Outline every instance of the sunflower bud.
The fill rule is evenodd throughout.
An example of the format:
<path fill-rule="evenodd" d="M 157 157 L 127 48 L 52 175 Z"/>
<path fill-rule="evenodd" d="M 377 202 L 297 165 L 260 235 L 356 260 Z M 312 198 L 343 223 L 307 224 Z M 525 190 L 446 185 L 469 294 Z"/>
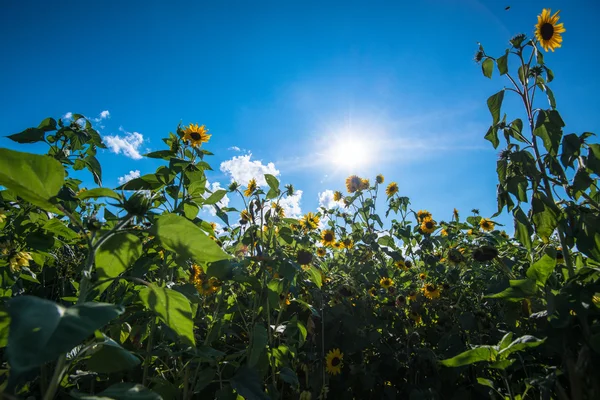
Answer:
<path fill-rule="evenodd" d="M 515 48 L 520 48 L 522 43 L 526 39 L 526 35 L 521 33 L 516 35 L 511 39 L 510 40 L 510 44 Z"/>
<path fill-rule="evenodd" d="M 491 246 L 485 245 L 478 248 L 473 251 L 473 258 L 479 262 L 483 262 L 490 261 L 498 256 L 498 250 Z"/>
<path fill-rule="evenodd" d="M 145 216 L 147 212 L 151 209 L 153 200 L 151 192 L 147 191 L 137 191 L 123 202 L 123 207 L 130 215 L 141 217 Z"/>
<path fill-rule="evenodd" d="M 287 196 L 293 196 L 295 190 L 294 189 L 293 185 L 289 184 L 285 186 Z"/>
<path fill-rule="evenodd" d="M 236 181 L 232 182 L 231 183 L 228 187 L 228 191 L 231 192 L 233 192 L 237 190 L 239 186 L 239 185 Z"/>
<path fill-rule="evenodd" d="M 86 224 L 86 228 L 90 231 L 98 231 L 102 226 L 101 222 L 96 219 L 97 218 L 92 217 L 92 218 L 87 219 Z"/>
<path fill-rule="evenodd" d="M 480 63 L 483 59 L 485 57 L 485 53 L 481 50 L 478 50 L 475 55 L 474 57 L 474 61 L 477 63 Z"/>

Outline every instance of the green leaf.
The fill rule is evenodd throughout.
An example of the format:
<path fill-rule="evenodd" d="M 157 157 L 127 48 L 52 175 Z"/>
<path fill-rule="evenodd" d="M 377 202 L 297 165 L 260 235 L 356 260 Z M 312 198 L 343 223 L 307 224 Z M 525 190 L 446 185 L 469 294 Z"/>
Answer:
<path fill-rule="evenodd" d="M 496 125 L 500 120 L 500 112 L 504 96 L 504 90 L 501 91 L 489 97 L 487 101 L 488 108 L 493 118 L 493 125 Z"/>
<path fill-rule="evenodd" d="M 294 371 L 287 367 L 282 367 L 279 373 L 279 378 L 283 381 L 290 384 L 291 386 L 295 388 L 299 387 L 299 382 L 298 377 Z"/>
<path fill-rule="evenodd" d="M 197 263 L 217 261 L 231 258 L 226 253 L 197 226 L 183 217 L 172 214 L 164 214 L 156 219 L 155 223 L 150 229 L 151 234 L 155 236 L 167 250 L 173 251 L 181 257 L 194 259 Z"/>
<path fill-rule="evenodd" d="M 43 155 L 37 155 L 5 149 L 0 149 L 0 185 L 5 187 L 24 199 L 35 205 L 44 209 L 55 213 L 62 214 L 52 203 L 53 198 L 57 195 L 64 182 L 65 172 L 63 166 L 56 160 L 49 156 Z"/>
<path fill-rule="evenodd" d="M 515 238 L 524 246 L 530 251 L 532 247 L 532 241 L 531 237 L 533 233 L 533 228 L 530 221 L 520 207 L 516 207 L 513 211 L 514 220 L 515 224 Z"/>
<path fill-rule="evenodd" d="M 564 136 L 562 140 L 562 153 L 560 158 L 561 162 L 565 168 L 572 167 L 574 162 L 580 155 L 581 142 L 579 138 L 576 134 L 569 134 Z"/>
<path fill-rule="evenodd" d="M 262 354 L 266 349 L 268 341 L 268 333 L 265 327 L 258 324 L 254 326 L 251 339 L 252 343 L 248 350 L 248 366 L 253 368 L 257 364 Z"/>
<path fill-rule="evenodd" d="M 518 76 L 521 83 L 521 84 L 525 85 L 526 83 L 527 78 L 529 74 L 529 69 L 528 65 L 523 65 L 519 67 L 518 72 Z"/>
<path fill-rule="evenodd" d="M 510 51 L 506 50 L 506 53 L 502 56 L 497 59 L 497 65 L 499 72 L 501 76 L 507 73 L 508 71 L 508 56 L 509 52 Z"/>
<path fill-rule="evenodd" d="M 187 201 L 183 203 L 183 207 L 184 215 L 187 219 L 192 220 L 193 220 L 198 216 L 199 210 L 200 210 L 198 205 L 194 203 Z"/>
<path fill-rule="evenodd" d="M 50 234 L 54 234 L 54 236 L 60 236 L 66 239 L 73 239 L 78 237 L 78 234 L 74 231 L 66 226 L 64 222 L 56 218 L 52 218 L 44 223 L 42 227 L 46 232 Z"/>
<path fill-rule="evenodd" d="M 310 267 L 307 272 L 308 272 L 309 278 L 318 288 L 321 288 L 322 284 L 322 278 L 321 273 L 319 269 L 313 266 L 310 266 Z"/>
<path fill-rule="evenodd" d="M 45 135 L 45 131 L 41 129 L 35 128 L 29 128 L 21 132 L 7 136 L 10 139 L 18 143 L 24 144 L 29 143 L 34 143 L 39 142 L 44 140 Z"/>
<path fill-rule="evenodd" d="M 0 348 L 5 348 L 8 343 L 9 332 L 10 320 L 9 314 L 6 311 L 0 310 Z"/>
<path fill-rule="evenodd" d="M 83 303 L 67 308 L 51 301 L 31 296 L 21 296 L 11 299 L 8 303 L 8 310 L 11 320 L 9 338 L 6 354 L 11 367 L 11 379 L 15 378 L 20 374 L 46 363 L 54 360 L 61 354 L 69 351 L 123 312 L 122 308 L 116 305 L 101 303 Z"/>
<path fill-rule="evenodd" d="M 526 142 L 525 141 L 522 134 L 523 123 L 521 119 L 516 119 L 510 123 L 508 131 L 510 136 L 522 142 Z"/>
<path fill-rule="evenodd" d="M 111 386 L 102 392 L 96 395 L 88 395 L 75 390 L 70 392 L 71 396 L 81 400 L 112 400 L 110 399 L 119 400 L 162 400 L 161 396 L 140 384 L 130 383 L 118 383 Z"/>
<path fill-rule="evenodd" d="M 589 144 L 588 154 L 586 166 L 588 168 L 596 175 L 600 176 L 600 144 Z"/>
<path fill-rule="evenodd" d="M 558 150 L 562 137 L 562 129 L 565 125 L 559 113 L 555 110 L 541 110 L 538 114 L 533 134 L 538 137 L 542 138 L 545 148 L 551 155 L 555 156 L 558 154 Z"/>
<path fill-rule="evenodd" d="M 262 390 L 262 382 L 256 370 L 246 366 L 244 366 L 237 370 L 235 374 L 230 381 L 231 386 L 242 396 L 247 400 L 270 400 L 269 396 Z"/>
<path fill-rule="evenodd" d="M 526 273 L 526 276 L 531 279 L 536 281 L 543 286 L 554 270 L 556 263 L 556 254 L 555 250 L 548 249 L 543 255 L 540 259 L 530 266 Z"/>
<path fill-rule="evenodd" d="M 506 359 L 510 354 L 524 350 L 529 348 L 533 348 L 538 346 L 544 343 L 546 339 L 539 339 L 535 337 L 529 335 L 525 335 L 516 339 L 509 345 L 498 353 L 499 358 L 502 360 Z"/>
<path fill-rule="evenodd" d="M 156 190 L 162 188 L 166 184 L 164 179 L 160 176 L 156 174 L 148 174 L 141 177 L 133 179 L 116 188 L 116 190 Z"/>
<path fill-rule="evenodd" d="M 466 351 L 452 358 L 443 360 L 440 363 L 445 366 L 450 367 L 458 367 L 466 365 L 470 365 L 479 362 L 486 361 L 491 362 L 495 361 L 497 356 L 498 352 L 493 346 L 479 346 L 479 347 Z"/>
<path fill-rule="evenodd" d="M 580 167 L 577 171 L 573 180 L 572 188 L 573 190 L 573 195 L 576 200 L 580 197 L 582 193 L 587 191 L 594 182 L 594 181 L 590 176 L 586 169 Z"/>
<path fill-rule="evenodd" d="M 493 144 L 494 148 L 497 148 L 499 144 L 498 133 L 498 129 L 494 126 L 490 126 L 484 138 L 485 139 L 489 141 Z"/>
<path fill-rule="evenodd" d="M 176 156 L 176 155 L 173 151 L 169 150 L 161 150 L 159 151 L 152 152 L 145 154 L 144 153 L 144 157 L 153 158 L 157 159 L 170 160 L 171 158 Z"/>
<path fill-rule="evenodd" d="M 513 176 L 508 179 L 506 184 L 506 188 L 508 192 L 512 194 L 521 202 L 528 202 L 527 193 L 528 181 L 525 177 L 521 176 Z"/>
<path fill-rule="evenodd" d="M 142 254 L 142 242 L 136 235 L 126 232 L 117 232 L 106 240 L 97 250 L 95 256 L 95 262 L 97 275 L 99 281 L 117 277 L 133 264 Z M 101 294 L 112 282 L 106 282 L 96 287 L 97 295 Z"/>
<path fill-rule="evenodd" d="M 506 333 L 499 343 L 499 350 L 502 350 L 506 348 L 511 343 L 513 338 L 513 333 L 511 332 Z"/>
<path fill-rule="evenodd" d="M 140 364 L 140 359 L 130 352 L 126 350 L 113 340 L 105 336 L 105 340 L 97 345 L 99 348 L 86 363 L 89 370 L 100 373 L 110 373 L 128 370 L 131 369 Z"/>
<path fill-rule="evenodd" d="M 491 79 L 493 71 L 494 63 L 493 59 L 487 58 L 482 64 L 482 71 L 484 75 L 485 76 Z"/>
<path fill-rule="evenodd" d="M 493 381 L 480 377 L 477 378 L 477 383 L 481 385 L 489 387 L 493 389 L 494 389 Z"/>
<path fill-rule="evenodd" d="M 597 262 L 600 262 L 600 218 L 592 214 L 586 214 L 588 213 L 580 215 L 576 237 L 578 250 L 584 254 Z"/>
<path fill-rule="evenodd" d="M 160 320 L 176 332 L 185 343 L 189 345 L 195 345 L 195 340 L 193 332 L 193 321 L 190 301 L 182 293 L 166 288 L 159 287 L 153 284 L 139 291 L 140 298 L 146 307 L 153 311 L 159 316 Z"/>
<path fill-rule="evenodd" d="M 89 156 L 84 159 L 86 164 L 87 169 L 92 173 L 93 177 L 94 180 L 96 184 L 101 186 L 102 184 L 102 169 L 100 164 L 96 157 L 92 156 Z"/>
<path fill-rule="evenodd" d="M 280 183 L 276 177 L 274 175 L 270 174 L 264 174 L 265 179 L 270 188 L 275 191 L 279 191 L 279 187 Z"/>
<path fill-rule="evenodd" d="M 549 199 L 546 195 L 541 192 L 537 191 L 533 194 L 532 201 L 532 219 L 537 233 L 544 242 L 547 243 L 558 225 L 558 220 L 560 213 L 560 211 L 553 201 Z"/>
<path fill-rule="evenodd" d="M 488 298 L 503 299 L 509 301 L 519 301 L 534 294 L 536 290 L 536 281 L 531 279 L 524 279 L 520 280 L 510 280 L 509 283 L 510 287 L 499 293 L 489 295 L 485 295 L 484 298 Z"/>
<path fill-rule="evenodd" d="M 78 199 L 83 200 L 92 198 L 108 197 L 117 200 L 122 200 L 122 196 L 112 190 L 108 188 L 93 188 L 95 189 L 86 190 L 82 191 L 77 197 Z"/>
<path fill-rule="evenodd" d="M 37 129 L 39 129 L 45 132 L 57 130 L 57 122 L 55 119 L 51 118 L 45 118 L 39 125 Z"/>
<path fill-rule="evenodd" d="M 552 109 L 556 109 L 556 101 L 552 90 L 547 86 L 546 85 L 545 89 L 548 100 L 550 105 Z"/>
<path fill-rule="evenodd" d="M 222 200 L 222 198 L 226 195 L 227 191 L 225 190 L 217 190 L 214 192 L 206 199 L 203 202 L 204 205 L 212 205 L 217 203 Z"/>

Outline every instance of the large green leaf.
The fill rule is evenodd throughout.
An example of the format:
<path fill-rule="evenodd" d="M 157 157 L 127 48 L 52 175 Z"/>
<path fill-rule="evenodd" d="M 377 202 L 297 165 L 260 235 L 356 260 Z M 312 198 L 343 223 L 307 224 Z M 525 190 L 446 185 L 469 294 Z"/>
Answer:
<path fill-rule="evenodd" d="M 534 294 L 536 290 L 536 280 L 530 279 L 523 279 L 521 280 L 512 280 L 508 282 L 510 286 L 501 292 L 494 294 L 489 295 L 485 295 L 484 298 L 490 298 L 501 299 L 509 301 L 519 301 Z"/>
<path fill-rule="evenodd" d="M 31 154 L 5 149 L 0 149 L 0 185 L 5 187 L 27 201 L 48 211 L 62 214 L 54 205 L 52 201 L 62 187 L 64 182 L 65 172 L 63 166 L 56 160 L 49 156 Z"/>
<path fill-rule="evenodd" d="M 515 226 L 515 238 L 524 246 L 530 251 L 532 247 L 532 241 L 531 237 L 533 233 L 533 228 L 530 221 L 520 207 L 516 207 L 513 211 L 514 220 Z"/>
<path fill-rule="evenodd" d="M 544 343 L 546 339 L 539 339 L 535 337 L 529 335 L 525 335 L 516 339 L 505 348 L 501 350 L 498 354 L 499 359 L 503 360 L 507 359 L 510 354 L 530 348 L 536 347 Z"/>
<path fill-rule="evenodd" d="M 587 167 L 596 175 L 600 176 L 600 144 L 589 144 L 589 147 L 587 161 Z"/>
<path fill-rule="evenodd" d="M 536 191 L 532 198 L 532 219 L 537 233 L 544 242 L 548 242 L 555 230 L 558 224 L 558 220 L 560 213 L 560 211 L 553 201 L 548 198 L 543 192 Z"/>
<path fill-rule="evenodd" d="M 458 367 L 484 361 L 492 362 L 496 360 L 498 352 L 495 346 L 479 346 L 479 347 L 466 351 L 456 356 L 449 359 L 442 360 L 440 363 L 445 366 L 450 367 Z"/>
<path fill-rule="evenodd" d="M 252 339 L 252 344 L 248 350 L 248 366 L 253 367 L 257 364 L 260 358 L 261 354 L 265 351 L 268 341 L 268 334 L 266 328 L 263 326 L 258 324 L 253 327 L 251 341 Z"/>
<path fill-rule="evenodd" d="M 494 62 L 492 59 L 488 58 L 482 63 L 482 71 L 485 77 L 491 78 L 493 72 Z"/>
<path fill-rule="evenodd" d="M 487 101 L 488 108 L 493 118 L 493 125 L 497 124 L 500 120 L 500 112 L 504 96 L 504 90 L 501 91 L 489 97 Z"/>
<path fill-rule="evenodd" d="M 87 366 L 89 370 L 100 373 L 110 373 L 128 370 L 140 364 L 140 359 L 130 352 L 126 350 L 113 340 L 105 336 L 105 340 L 97 345 L 100 347 L 87 361 Z"/>
<path fill-rule="evenodd" d="M 548 249 L 538 261 L 537 261 L 527 270 L 526 275 L 529 278 L 535 280 L 542 285 L 544 285 L 549 277 L 552 273 L 556 265 L 556 254 L 555 250 Z"/>
<path fill-rule="evenodd" d="M 231 386 L 242 396 L 247 400 L 270 400 L 269 396 L 264 391 L 262 387 L 262 382 L 256 370 L 249 367 L 242 366 L 231 379 L 230 382 Z"/>
<path fill-rule="evenodd" d="M 146 307 L 153 311 L 159 316 L 160 320 L 176 332 L 185 343 L 189 345 L 195 345 L 195 340 L 193 332 L 193 317 L 190 302 L 182 293 L 166 288 L 150 285 L 139 292 L 140 298 Z"/>
<path fill-rule="evenodd" d="M 278 192 L 280 183 L 279 181 L 274 175 L 270 174 L 265 174 L 264 176 L 266 181 L 270 188 L 271 189 L 276 192 Z"/>
<path fill-rule="evenodd" d="M 505 54 L 497 59 L 497 65 L 500 75 L 505 75 L 508 71 L 508 58 L 509 50 L 506 50 Z"/>
<path fill-rule="evenodd" d="M 206 199 L 203 202 L 204 205 L 210 205 L 215 204 L 222 200 L 222 198 L 226 195 L 227 191 L 220 189 L 222 190 L 217 190 L 214 192 Z"/>
<path fill-rule="evenodd" d="M 197 262 L 211 262 L 231 258 L 226 253 L 197 226 L 185 218 L 174 214 L 166 214 L 157 218 L 155 224 L 151 227 L 150 232 L 159 239 L 163 247 L 178 254 L 181 257 L 194 259 Z"/>
<path fill-rule="evenodd" d="M 11 367 L 11 378 L 43 364 L 54 360 L 61 354 L 69 351 L 84 340 L 123 312 L 122 308 L 113 304 L 97 303 L 84 303 L 67 308 L 51 301 L 32 296 L 20 296 L 10 300 L 7 307 L 11 320 L 9 338 L 6 354 Z"/>
<path fill-rule="evenodd" d="M 96 269 L 99 281 L 117 277 L 133 264 L 142 255 L 142 243 L 140 239 L 132 233 L 122 232 L 117 232 L 106 240 L 97 250 L 95 256 Z M 103 292 L 112 282 L 107 282 L 97 287 L 98 292 L 97 295 Z"/>
<path fill-rule="evenodd" d="M 96 395 L 91 395 L 82 393 L 75 390 L 69 394 L 73 397 L 82 400 L 162 400 L 161 396 L 140 384 L 130 383 L 118 383 L 111 386 L 102 392 Z"/>
<path fill-rule="evenodd" d="M 60 236 L 67 239 L 73 239 L 78 237 L 78 234 L 67 226 L 64 222 L 56 218 L 52 218 L 44 223 L 43 228 L 47 233 L 52 234 L 56 237 Z"/>
<path fill-rule="evenodd" d="M 533 134 L 538 137 L 542 138 L 545 149 L 552 155 L 557 156 L 559 147 L 562 137 L 562 129 L 565 125 L 557 110 L 541 110 L 538 114 Z"/>
<path fill-rule="evenodd" d="M 121 200 L 122 196 L 112 190 L 108 188 L 95 188 L 90 190 L 85 190 L 78 195 L 77 196 L 80 200 L 84 200 L 90 198 L 94 198 L 107 197 L 112 198 L 117 200 Z"/>

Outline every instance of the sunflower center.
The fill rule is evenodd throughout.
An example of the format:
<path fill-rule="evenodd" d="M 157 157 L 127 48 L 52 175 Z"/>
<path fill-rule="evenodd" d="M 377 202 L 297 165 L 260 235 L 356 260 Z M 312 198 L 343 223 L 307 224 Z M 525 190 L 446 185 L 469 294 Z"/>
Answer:
<path fill-rule="evenodd" d="M 330 233 L 326 233 L 324 236 L 325 241 L 329 242 L 332 241 L 333 241 L 333 234 Z"/>
<path fill-rule="evenodd" d="M 426 288 L 426 290 L 431 292 L 435 290 L 435 288 L 431 285 L 427 285 Z"/>
<path fill-rule="evenodd" d="M 191 134 L 190 132 L 190 137 L 195 141 L 196 141 L 200 140 L 202 136 L 201 135 L 200 133 L 196 132 L 192 132 Z"/>
<path fill-rule="evenodd" d="M 554 27 L 551 23 L 546 23 L 542 25 L 540 29 L 540 33 L 542 37 L 544 40 L 548 40 L 552 39 L 554 31 Z"/>
<path fill-rule="evenodd" d="M 429 221 L 425 223 L 427 224 L 426 225 L 427 229 L 432 229 L 434 225 L 433 224 L 433 223 Z"/>
<path fill-rule="evenodd" d="M 338 366 L 341 362 L 340 358 L 336 357 L 334 357 L 331 362 L 331 365 L 335 367 L 336 366 Z"/>

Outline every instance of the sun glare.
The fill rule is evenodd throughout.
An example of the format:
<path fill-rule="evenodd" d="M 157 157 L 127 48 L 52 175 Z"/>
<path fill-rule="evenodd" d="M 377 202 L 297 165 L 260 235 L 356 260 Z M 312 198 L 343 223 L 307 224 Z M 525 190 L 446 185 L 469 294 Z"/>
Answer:
<path fill-rule="evenodd" d="M 371 154 L 370 147 L 366 141 L 359 139 L 350 137 L 346 137 L 338 140 L 333 144 L 331 151 L 331 160 L 337 166 L 346 168 L 353 167 L 364 166 L 369 162 Z"/>

